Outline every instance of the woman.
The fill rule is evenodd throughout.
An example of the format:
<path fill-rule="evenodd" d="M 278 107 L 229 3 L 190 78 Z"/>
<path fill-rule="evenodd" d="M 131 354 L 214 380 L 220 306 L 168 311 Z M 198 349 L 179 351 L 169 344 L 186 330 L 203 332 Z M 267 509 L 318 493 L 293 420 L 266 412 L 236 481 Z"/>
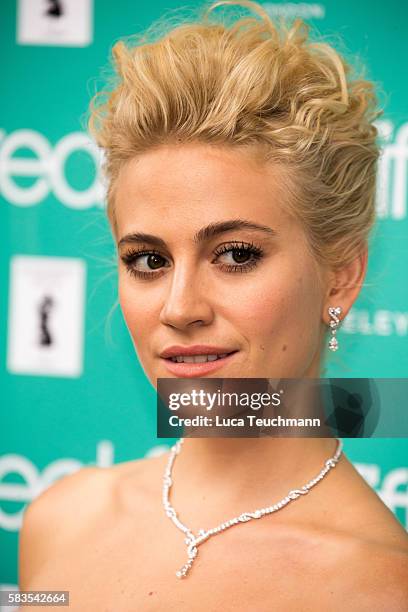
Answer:
<path fill-rule="evenodd" d="M 289 27 L 275 25 L 259 5 L 241 1 L 258 15 L 228 26 L 207 19 L 175 27 L 152 44 L 142 40 L 130 49 L 120 42 L 113 49 L 119 79 L 110 92 L 93 102 L 90 129 L 105 152 L 105 170 L 108 181 L 108 214 L 118 251 L 120 304 L 139 359 L 153 386 L 159 377 L 288 378 L 320 377 L 332 318 L 344 319 L 359 294 L 366 271 L 369 233 L 374 221 L 374 198 L 378 149 L 373 121 L 379 115 L 371 82 L 351 78 L 349 66 L 329 45 L 310 43 L 306 26 L 299 20 Z M 273 514 L 232 526 L 205 540 L 180 581 L 175 575 L 186 559 L 185 535 L 175 525 L 162 491 L 163 479 L 172 452 L 157 457 L 122 463 L 109 469 L 85 468 L 53 485 L 28 507 L 21 536 L 20 589 L 69 589 L 72 610 L 245 610 L 334 610 L 408 610 L 408 534 L 342 453 L 312 490 Z M 337 441 L 331 438 L 208 438 L 186 438 L 173 466 L 171 504 L 193 535 L 217 526 L 233 517 L 274 504 L 316 476 L 335 453 Z"/>

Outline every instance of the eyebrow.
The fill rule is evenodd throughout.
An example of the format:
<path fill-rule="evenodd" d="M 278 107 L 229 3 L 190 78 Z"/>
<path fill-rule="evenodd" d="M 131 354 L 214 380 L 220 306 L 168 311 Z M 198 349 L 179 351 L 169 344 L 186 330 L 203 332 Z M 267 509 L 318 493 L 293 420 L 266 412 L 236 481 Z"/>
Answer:
<path fill-rule="evenodd" d="M 200 244 L 214 237 L 226 232 L 243 229 L 250 230 L 260 231 L 270 236 L 275 237 L 279 234 L 275 230 L 267 226 L 258 224 L 248 220 L 242 219 L 233 219 L 209 224 L 196 232 L 193 239 L 194 243 Z M 132 232 L 122 237 L 118 243 L 118 247 L 125 244 L 148 243 L 162 248 L 166 248 L 166 244 L 164 240 L 157 236 L 141 232 Z"/>

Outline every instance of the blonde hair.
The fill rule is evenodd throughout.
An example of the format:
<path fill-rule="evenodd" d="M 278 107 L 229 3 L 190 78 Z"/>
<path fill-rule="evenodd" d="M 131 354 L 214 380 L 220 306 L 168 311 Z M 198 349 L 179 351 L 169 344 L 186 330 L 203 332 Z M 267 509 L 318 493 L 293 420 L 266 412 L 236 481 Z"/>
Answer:
<path fill-rule="evenodd" d="M 378 110 L 373 83 L 362 78 L 351 78 L 352 66 L 328 43 L 309 40 L 310 26 L 298 18 L 291 24 L 273 21 L 259 4 L 246 0 L 235 2 L 226 0 L 212 3 L 198 21 L 177 24 L 149 43 L 148 36 L 164 24 L 157 22 L 130 46 L 119 40 L 113 47 L 115 74 L 110 88 L 97 93 L 91 101 L 88 127 L 92 137 L 105 154 L 103 171 L 107 181 L 107 214 L 115 235 L 115 186 L 121 169 L 126 162 L 153 147 L 194 142 L 247 149 L 261 155 L 261 161 L 278 163 L 284 172 L 288 197 L 287 208 L 303 224 L 312 251 L 319 263 L 336 268 L 346 264 L 355 256 L 356 249 L 366 243 L 375 218 L 375 182 L 379 148 L 376 142 L 377 130 L 372 122 L 383 112 Z M 208 19 L 213 10 L 220 5 L 239 5 L 253 10 L 257 16 L 243 17 L 229 24 Z"/>

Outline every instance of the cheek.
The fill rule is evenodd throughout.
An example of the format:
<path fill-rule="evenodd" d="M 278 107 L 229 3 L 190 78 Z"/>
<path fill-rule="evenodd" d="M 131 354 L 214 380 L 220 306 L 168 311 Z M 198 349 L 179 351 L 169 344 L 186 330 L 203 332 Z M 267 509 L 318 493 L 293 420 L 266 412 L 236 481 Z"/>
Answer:
<path fill-rule="evenodd" d="M 275 277 L 274 282 L 265 282 L 260 286 L 253 286 L 252 291 L 241 295 L 236 310 L 237 321 L 242 333 L 246 335 L 249 341 L 256 341 L 258 347 L 264 353 L 282 353 L 293 354 L 295 347 L 304 355 L 310 350 L 314 350 L 319 330 L 320 294 L 316 280 L 310 270 L 301 269 L 297 266 L 292 268 L 280 268 L 284 272 Z M 317 325 L 312 325 L 315 320 Z"/>

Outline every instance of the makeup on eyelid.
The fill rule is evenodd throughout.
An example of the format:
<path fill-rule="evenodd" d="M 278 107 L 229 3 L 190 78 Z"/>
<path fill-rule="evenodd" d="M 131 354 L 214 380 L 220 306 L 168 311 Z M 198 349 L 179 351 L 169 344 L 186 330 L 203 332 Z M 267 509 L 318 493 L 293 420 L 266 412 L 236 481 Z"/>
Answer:
<path fill-rule="evenodd" d="M 241 273 L 248 272 L 256 267 L 259 261 L 264 255 L 264 251 L 253 243 L 247 243 L 243 241 L 232 241 L 219 245 L 214 251 L 214 255 L 218 258 L 227 253 L 235 254 L 239 253 L 238 257 L 243 254 L 250 258 L 243 262 L 233 260 L 234 264 L 220 264 L 218 267 L 223 271 L 230 273 Z M 120 257 L 125 265 L 127 272 L 133 276 L 144 279 L 151 279 L 160 277 L 163 274 L 162 269 L 171 266 L 164 266 L 157 268 L 160 272 L 154 272 L 152 268 L 149 271 L 139 270 L 135 267 L 135 262 L 144 257 L 155 257 L 163 260 L 167 259 L 156 249 L 148 249 L 143 248 L 139 249 L 131 249 Z"/>

